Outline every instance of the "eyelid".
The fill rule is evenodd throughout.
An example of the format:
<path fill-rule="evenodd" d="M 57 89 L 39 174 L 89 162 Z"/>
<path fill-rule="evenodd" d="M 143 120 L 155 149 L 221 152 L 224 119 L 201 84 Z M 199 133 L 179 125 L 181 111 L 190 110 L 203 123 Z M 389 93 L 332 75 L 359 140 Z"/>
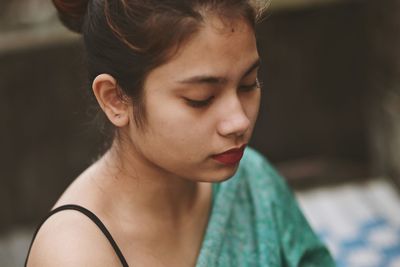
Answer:
<path fill-rule="evenodd" d="M 188 105 L 195 108 L 200 108 L 208 106 L 211 103 L 212 99 L 216 96 L 211 96 L 206 99 L 198 100 L 192 99 L 185 97 L 182 98 L 187 102 Z M 245 92 L 254 90 L 255 89 L 260 88 L 261 86 L 261 85 L 257 78 L 256 80 L 253 84 L 247 85 L 243 85 L 239 86 L 240 89 Z"/>
<path fill-rule="evenodd" d="M 211 96 L 206 99 L 202 100 L 197 100 L 191 99 L 184 97 L 183 97 L 186 101 L 191 107 L 198 108 L 205 107 L 210 104 L 211 100 L 215 97 L 213 96 Z"/>
<path fill-rule="evenodd" d="M 250 90 L 260 87 L 260 82 L 259 84 L 258 78 L 253 84 L 247 85 L 242 85 L 241 84 L 240 89 L 242 89 L 246 91 L 246 90 Z"/>

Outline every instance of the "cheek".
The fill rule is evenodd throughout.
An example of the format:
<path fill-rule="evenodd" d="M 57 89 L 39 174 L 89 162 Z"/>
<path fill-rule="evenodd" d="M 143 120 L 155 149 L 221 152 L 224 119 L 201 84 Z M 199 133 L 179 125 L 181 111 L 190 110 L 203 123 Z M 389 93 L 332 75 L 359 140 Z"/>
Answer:
<path fill-rule="evenodd" d="M 169 172 L 189 177 L 196 177 L 204 172 L 206 159 L 212 151 L 210 148 L 211 128 L 207 126 L 208 122 L 191 113 L 190 109 L 183 107 L 175 102 L 166 103 L 156 106 L 148 106 L 147 121 L 148 130 L 146 134 L 142 136 L 143 139 L 139 141 L 145 156 L 152 162 Z"/>
<path fill-rule="evenodd" d="M 160 145 L 162 145 L 183 153 L 187 154 L 190 146 L 192 149 L 205 143 L 205 139 L 209 138 L 210 130 L 210 123 L 204 120 L 204 116 L 201 116 L 193 110 L 188 107 L 178 99 L 165 98 L 156 102 L 155 99 L 149 99 L 147 108 L 148 112 L 147 117 L 152 140 L 149 142 L 156 142 Z"/>

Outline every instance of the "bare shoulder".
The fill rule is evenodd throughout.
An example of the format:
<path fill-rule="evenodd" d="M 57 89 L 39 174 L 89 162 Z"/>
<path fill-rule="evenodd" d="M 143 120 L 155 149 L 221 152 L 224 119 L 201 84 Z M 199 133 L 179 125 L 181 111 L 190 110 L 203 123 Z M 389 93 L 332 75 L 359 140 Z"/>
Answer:
<path fill-rule="evenodd" d="M 52 266 L 68 267 L 77 266 L 122 266 L 118 258 L 109 242 L 96 224 L 83 214 L 73 210 L 66 210 L 61 212 L 54 214 L 43 224 L 38 233 L 32 246 L 27 265 L 29 267 L 35 267 L 39 266 L 43 267 Z"/>

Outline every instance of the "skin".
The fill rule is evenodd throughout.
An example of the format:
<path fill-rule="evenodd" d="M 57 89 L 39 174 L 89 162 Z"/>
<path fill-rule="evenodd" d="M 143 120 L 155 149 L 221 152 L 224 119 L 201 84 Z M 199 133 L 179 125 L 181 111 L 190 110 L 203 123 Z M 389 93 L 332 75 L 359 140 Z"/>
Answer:
<path fill-rule="evenodd" d="M 217 162 L 212 156 L 249 142 L 258 113 L 260 98 L 260 88 L 255 86 L 259 59 L 253 30 L 243 19 L 226 23 L 215 17 L 209 17 L 199 31 L 187 41 L 169 61 L 151 71 L 146 79 L 144 87 L 147 118 L 144 128 L 138 128 L 134 122 L 133 106 L 120 98 L 116 82 L 110 75 L 104 74 L 98 76 L 93 83 L 93 91 L 103 111 L 120 132 L 120 139 L 115 140 L 110 150 L 76 179 L 61 197 L 54 207 L 72 203 L 81 205 L 92 211 L 101 219 L 113 236 L 131 266 L 195 266 L 208 221 L 211 205 L 211 182 L 220 182 L 232 176 L 238 167 Z M 89 219 L 74 211 L 64 211 L 48 219 L 39 232 L 32 249 L 28 266 L 121 266 L 119 261 L 105 237 Z M 187 99 L 203 101 L 202 105 L 192 103 Z"/>

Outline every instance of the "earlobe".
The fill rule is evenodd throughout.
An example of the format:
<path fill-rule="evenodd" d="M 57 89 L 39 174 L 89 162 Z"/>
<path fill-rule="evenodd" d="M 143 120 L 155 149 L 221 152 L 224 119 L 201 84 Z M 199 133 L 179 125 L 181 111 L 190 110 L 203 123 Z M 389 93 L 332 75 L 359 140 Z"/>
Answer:
<path fill-rule="evenodd" d="M 123 127 L 129 124 L 129 115 L 128 117 L 126 113 L 122 114 L 116 114 L 115 113 L 114 118 L 110 118 L 107 114 L 107 116 L 112 123 L 117 127 Z"/>
<path fill-rule="evenodd" d="M 122 127 L 126 126 L 129 122 L 129 103 L 121 97 L 121 92 L 115 79 L 111 75 L 107 74 L 99 74 L 95 79 L 92 86 L 93 92 L 96 98 L 98 103 L 105 114 L 112 124 L 113 123 L 116 127 Z"/>

